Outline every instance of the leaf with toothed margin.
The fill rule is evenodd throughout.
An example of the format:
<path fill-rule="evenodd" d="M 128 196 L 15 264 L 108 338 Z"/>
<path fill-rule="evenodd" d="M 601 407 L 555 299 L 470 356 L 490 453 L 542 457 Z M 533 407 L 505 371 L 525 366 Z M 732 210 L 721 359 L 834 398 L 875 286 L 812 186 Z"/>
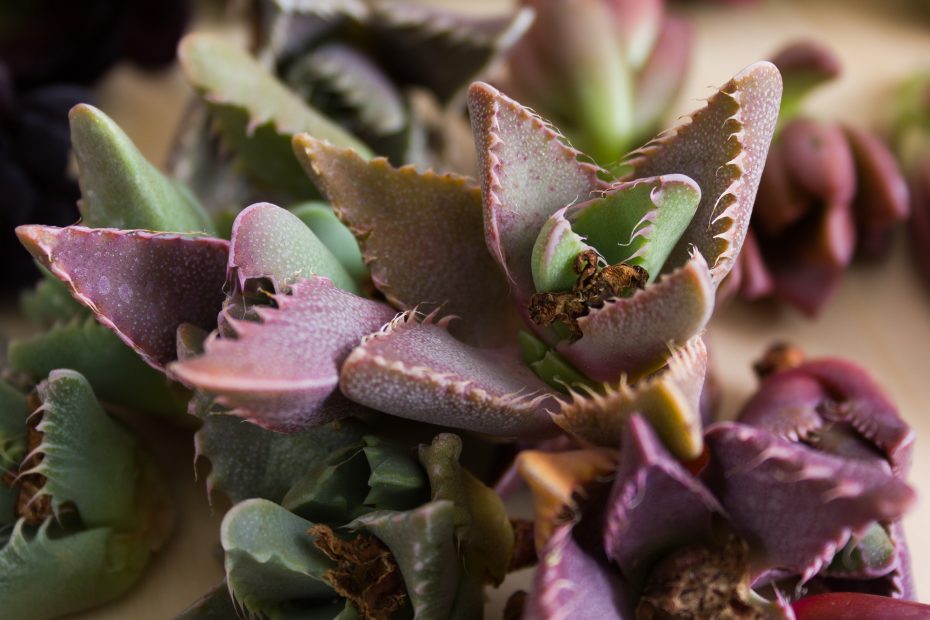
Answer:
<path fill-rule="evenodd" d="M 341 421 L 318 427 L 312 430 L 290 434 L 274 433 L 234 416 L 217 413 L 206 416 L 194 439 L 197 460 L 203 457 L 210 461 L 211 471 L 207 479 L 207 490 L 210 497 L 216 490 L 226 494 L 234 503 L 250 498 L 262 498 L 280 503 L 292 486 L 329 453 L 336 449 L 354 444 L 361 440 L 363 429 L 351 421 Z"/>
<path fill-rule="evenodd" d="M 0 474 L 17 466 L 25 454 L 26 442 L 26 424 L 28 412 L 26 396 L 7 382 L 0 379 Z M 0 489 L 4 488 L 4 484 L 0 483 Z"/>
<path fill-rule="evenodd" d="M 693 543 L 709 542 L 714 515 L 723 515 L 724 511 L 708 489 L 667 452 L 642 416 L 634 414 L 628 420 L 616 476 L 608 498 L 603 535 L 605 553 L 615 562 L 626 579 L 637 587 L 641 586 L 655 562 L 674 549 Z"/>
<path fill-rule="evenodd" d="M 99 404 L 89 384 L 83 376 L 72 370 L 55 370 L 37 388 L 42 405 L 33 415 L 41 416 L 36 429 L 43 434 L 35 454 L 42 458 L 31 467 L 20 471 L 20 475 L 41 474 L 46 479 L 35 497 L 49 496 L 53 513 L 58 514 L 64 504 L 74 503 L 83 523 L 90 527 L 113 526 L 123 529 L 131 529 L 135 521 L 136 485 L 140 470 L 136 440 L 106 414 Z"/>
<path fill-rule="evenodd" d="M 290 294 L 273 296 L 278 308 L 257 307 L 259 322 L 228 320 L 237 337 L 207 340 L 204 356 L 174 363 L 168 371 L 184 383 L 216 396 L 219 403 L 232 409 L 231 413 L 272 430 L 294 432 L 357 413 L 360 408 L 343 397 L 338 391 L 339 369 L 347 355 L 363 336 L 375 331 L 394 317 L 395 312 L 384 304 L 358 297 L 337 288 L 326 278 L 314 277 L 293 283 Z"/>
<path fill-rule="evenodd" d="M 368 148 L 317 111 L 309 107 L 245 51 L 215 35 L 198 33 L 185 36 L 179 47 L 178 56 L 189 82 L 197 89 L 216 117 L 225 140 L 235 150 L 240 161 L 252 176 L 260 183 L 289 193 L 298 198 L 316 197 L 316 191 L 294 158 L 290 143 L 291 137 L 298 132 L 307 132 L 321 139 L 355 150 L 365 156 L 371 155 Z"/>
<path fill-rule="evenodd" d="M 564 393 L 568 393 L 572 388 L 583 389 L 577 386 L 595 387 L 593 383 L 574 368 L 557 353 L 540 340 L 525 331 L 520 330 L 518 338 L 522 359 L 534 372 L 541 379 L 552 387 Z"/>
<path fill-rule="evenodd" d="M 451 328 L 454 333 L 469 336 L 470 341 L 485 341 L 499 345 L 505 333 L 511 333 L 513 311 L 506 284 L 482 243 L 481 193 L 466 177 L 419 172 L 412 166 L 395 169 L 383 158 L 366 161 L 350 150 L 337 148 L 306 135 L 299 135 L 294 138 L 294 148 L 298 158 L 325 196 L 332 202 L 335 213 L 352 231 L 358 240 L 375 285 L 395 307 L 408 311 L 419 304 L 442 305 L 444 313 L 460 316 L 464 320 Z"/>
<path fill-rule="evenodd" d="M 371 11 L 366 22 L 373 36 L 374 52 L 378 60 L 395 83 L 406 85 L 412 84 L 425 87 L 443 103 L 447 103 L 472 80 L 515 43 L 532 22 L 532 11 L 524 8 L 506 16 L 477 16 L 409 3 L 387 2 L 371 3 Z"/>
<path fill-rule="evenodd" d="M 591 554 L 572 536 L 576 524 L 568 523 L 557 528 L 541 554 L 532 589 L 528 596 L 523 618 L 527 620 L 546 620 L 554 618 L 633 618 L 634 596 L 615 569 L 611 567 L 606 557 Z"/>
<path fill-rule="evenodd" d="M 146 160 L 129 138 L 110 118 L 92 106 L 82 104 L 73 108 L 69 114 L 72 144 L 77 159 L 82 197 L 79 204 L 83 225 L 94 228 L 144 229 L 158 231 L 216 233 L 213 224 L 202 205 L 186 187 L 167 178 Z"/>
<path fill-rule="evenodd" d="M 9 540 L 0 550 L 0 598 L 3 602 L 3 617 L 7 620 L 44 620 L 70 614 L 113 600 L 128 590 L 141 575 L 150 555 L 149 542 L 143 535 L 120 533 L 107 526 L 69 533 L 57 531 L 53 519 L 48 519 L 37 529 L 28 527 L 23 520 L 17 522 Z"/>
<path fill-rule="evenodd" d="M 581 154 L 566 143 L 562 137 L 541 118 L 487 84 L 475 83 L 469 89 L 468 105 L 477 148 L 484 210 L 485 241 L 492 256 L 500 265 L 513 284 L 518 298 L 526 302 L 534 291 L 531 266 L 533 246 L 541 228 L 556 210 L 571 204 L 587 200 L 594 191 L 605 188 L 606 184 L 598 180 L 599 167 L 578 161 Z"/>
<path fill-rule="evenodd" d="M 367 282 L 370 278 L 368 269 L 365 265 L 356 239 L 344 224 L 342 224 L 327 204 L 320 202 L 306 202 L 288 209 L 306 225 L 340 262 L 348 273 L 359 283 Z"/>
<path fill-rule="evenodd" d="M 707 369 L 707 351 L 702 339 L 697 337 L 673 352 L 666 368 L 634 385 L 630 385 L 623 379 L 616 385 L 606 384 L 596 388 L 573 390 L 571 402 L 563 402 L 560 411 L 552 418 L 564 430 L 584 442 L 616 449 L 621 446 L 628 420 L 633 413 L 640 413 L 648 421 L 668 450 L 678 458 L 688 460 L 698 457 L 703 449 L 700 409 L 700 397 Z"/>
<path fill-rule="evenodd" d="M 379 333 L 373 334 L 352 351 L 342 366 L 339 386 L 348 398 L 372 408 L 405 418 L 500 436 L 546 436 L 555 430 L 546 410 L 556 405 L 553 391 L 521 363 L 515 352 L 479 349 L 458 341 L 445 329 L 444 320 L 434 324 L 431 317 L 421 321 L 411 312 L 394 320 Z"/>
<path fill-rule="evenodd" d="M 461 575 L 461 563 L 454 534 L 456 509 L 450 500 L 436 500 L 406 512 L 378 511 L 362 516 L 348 525 L 351 530 L 362 530 L 382 541 L 391 551 L 404 579 L 404 583 L 414 612 L 414 618 L 447 618 L 454 604 L 459 604 L 455 597 Z M 473 606 L 480 610 L 481 603 L 472 601 Z"/>
<path fill-rule="evenodd" d="M 782 86 L 779 72 L 771 63 L 761 62 L 746 68 L 708 99 L 706 107 L 694 113 L 680 125 L 658 136 L 628 157 L 633 167 L 632 179 L 667 174 L 684 174 L 694 180 L 701 189 L 701 201 L 691 224 L 682 236 L 665 267 L 666 272 L 686 263 L 693 248 L 697 248 L 711 267 L 712 280 L 716 288 L 730 270 L 743 243 L 760 178 L 778 115 Z"/>
<path fill-rule="evenodd" d="M 97 319 L 133 348 L 153 367 L 160 369 L 176 355 L 176 331 L 179 324 L 188 322 L 208 330 L 213 329 L 224 298 L 228 245 L 226 241 L 205 237 L 190 237 L 174 234 L 87 228 L 78 226 L 63 228 L 32 225 L 16 228 L 19 239 L 35 258 L 69 286 L 72 296 L 93 311 Z"/>
<path fill-rule="evenodd" d="M 500 497 L 468 472 L 459 463 L 462 446 L 461 438 L 453 434 L 443 433 L 435 437 L 429 446 L 421 445 L 419 449 L 419 458 L 429 477 L 433 501 L 451 500 L 455 507 L 454 513 L 455 537 L 466 558 L 466 564 L 471 564 L 468 558 L 473 557 L 478 565 L 486 572 L 491 582 L 496 586 L 502 582 L 507 573 L 514 546 L 514 536 L 507 512 Z"/>
<path fill-rule="evenodd" d="M 649 275 L 650 283 L 658 277 L 669 254 L 693 217 L 700 198 L 700 190 L 694 182 L 681 175 L 668 175 L 663 177 L 644 179 L 613 185 L 600 197 L 556 212 L 543 227 L 533 249 L 532 262 L 534 283 L 538 292 L 570 290 L 578 276 L 573 267 L 574 257 L 588 246 L 596 250 L 609 265 L 624 263 L 643 267 Z"/>
<path fill-rule="evenodd" d="M 352 278 L 338 260 L 305 224 L 293 213 L 269 203 L 256 203 L 241 211 L 233 224 L 229 256 L 229 273 L 235 272 L 241 288 L 249 278 L 269 278 L 278 292 L 297 279 L 316 275 L 328 277 L 337 287 L 352 293 L 359 292 Z"/>
<path fill-rule="evenodd" d="M 81 373 L 88 381 L 98 397 L 104 402 L 160 416 L 182 425 L 190 425 L 193 420 L 186 413 L 190 392 L 181 386 L 166 379 L 164 375 L 147 364 L 115 334 L 88 316 L 52 326 L 47 332 L 23 339 L 11 340 L 8 349 L 8 361 L 10 368 L 25 373 L 37 381 L 57 368 L 69 368 Z"/>
<path fill-rule="evenodd" d="M 721 423 L 710 428 L 704 436 L 711 454 L 705 480 L 728 514 L 733 529 L 748 541 L 753 551 L 755 573 L 770 569 L 786 569 L 809 581 L 854 534 L 863 532 L 872 522 L 898 519 L 914 501 L 914 492 L 901 480 L 870 465 L 823 453 L 798 444 L 791 443 L 761 429 L 734 423 Z"/>
<path fill-rule="evenodd" d="M 314 539 L 309 530 L 313 524 L 293 514 L 276 504 L 265 499 L 249 499 L 235 505 L 225 516 L 221 526 L 220 539 L 225 555 L 225 570 L 230 592 L 237 604 L 253 615 L 270 613 L 283 603 L 297 599 L 318 599 L 322 602 L 338 597 L 325 578 L 326 571 L 332 568 L 332 563 L 314 544 Z"/>
<path fill-rule="evenodd" d="M 714 308 L 714 289 L 707 263 L 700 254 L 694 253 L 685 265 L 674 271 L 663 275 L 657 282 L 635 292 L 629 297 L 608 300 L 600 307 L 591 308 L 588 313 L 577 320 L 583 336 L 574 342 L 562 341 L 555 349 L 592 380 L 612 383 L 627 375 L 636 379 L 662 366 L 670 356 L 670 348 L 681 346 L 702 332 Z"/>
<path fill-rule="evenodd" d="M 605 449 L 586 449 L 558 452 L 546 452 L 535 450 L 524 450 L 518 453 L 516 463 L 519 474 L 532 492 L 535 521 L 535 543 L 537 552 L 541 554 L 554 529 L 563 522 L 566 512 L 575 512 L 578 507 L 575 501 L 575 492 L 593 481 L 610 476 L 616 470 L 617 452 Z"/>

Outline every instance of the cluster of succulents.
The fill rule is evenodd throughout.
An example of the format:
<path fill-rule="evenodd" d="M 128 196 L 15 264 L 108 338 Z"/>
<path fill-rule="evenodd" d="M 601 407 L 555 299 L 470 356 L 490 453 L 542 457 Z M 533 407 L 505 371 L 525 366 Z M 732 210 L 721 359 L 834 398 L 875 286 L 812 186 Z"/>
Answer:
<path fill-rule="evenodd" d="M 760 184 L 750 232 L 737 269 L 729 285 L 747 300 L 774 296 L 813 317 L 834 296 L 844 273 L 855 256 L 874 259 L 887 253 L 894 233 L 909 216 L 908 186 L 889 146 L 876 134 L 857 126 L 808 118 L 800 111 L 805 96 L 813 89 L 837 77 L 841 63 L 829 49 L 814 41 L 802 41 L 783 48 L 772 59 L 785 80 L 785 93 L 777 131 Z"/>
<path fill-rule="evenodd" d="M 678 86 L 685 62 L 679 23 L 663 20 L 661 4 L 583 3 L 588 21 L 566 35 L 568 3 L 535 3 L 503 19 L 478 19 L 376 0 L 307 3 L 264 3 L 256 39 L 260 60 L 216 35 L 190 34 L 179 45 L 180 64 L 199 98 L 182 127 L 167 176 L 146 160 L 126 134 L 98 108 L 79 104 L 69 113 L 71 142 L 79 170 L 79 226 L 20 225 L 16 235 L 45 273 L 22 307 L 45 332 L 10 343 L 0 386 L 0 588 L 4 618 L 50 618 L 116 598 L 140 577 L 150 555 L 170 534 L 171 508 L 151 462 L 122 417 L 134 410 L 193 427 L 196 454 L 211 463 L 206 494 L 223 493 L 232 503 L 220 530 L 225 579 L 180 614 L 179 618 L 481 618 L 486 585 L 499 586 L 508 573 L 540 559 L 532 591 L 514 596 L 508 612 L 527 618 L 832 617 L 822 607 L 882 602 L 915 597 L 900 519 L 915 499 L 906 477 L 914 435 L 875 383 L 860 368 L 839 360 L 805 361 L 793 348 L 771 352 L 759 367 L 763 381 L 736 421 L 711 423 L 706 414 L 708 352 L 702 339 L 720 288 L 738 265 L 779 114 L 783 78 L 771 62 L 753 64 L 724 84 L 699 110 L 611 166 L 651 126 Z M 468 82 L 531 27 L 509 64 L 516 88 L 552 88 L 590 104 L 565 131 L 594 152 L 576 151 L 555 125 L 486 82 L 466 88 L 474 156 L 454 158 L 439 134 L 464 118 L 457 104 Z M 507 467 L 517 470 L 534 493 L 535 521 L 512 520 L 493 485 Z M 571 89 L 557 90 L 593 41 L 615 65 L 586 67 Z M 598 113 L 632 96 L 632 83 L 642 98 L 613 126 Z M 537 48 L 549 38 L 573 35 L 564 58 L 550 58 Z M 425 97 L 441 120 L 435 125 L 417 101 Z M 528 81 L 533 66 L 553 84 Z"/>

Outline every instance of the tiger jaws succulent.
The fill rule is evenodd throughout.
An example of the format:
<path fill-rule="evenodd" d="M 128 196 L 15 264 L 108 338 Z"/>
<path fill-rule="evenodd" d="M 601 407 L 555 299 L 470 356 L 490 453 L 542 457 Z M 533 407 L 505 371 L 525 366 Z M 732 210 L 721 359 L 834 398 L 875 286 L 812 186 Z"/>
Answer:
<path fill-rule="evenodd" d="M 570 431 L 590 438 L 592 426 L 607 427 L 600 441 L 619 443 L 618 411 L 628 411 L 640 391 L 656 402 L 654 421 L 674 448 L 694 457 L 701 449 L 697 407 L 705 354 L 699 337 L 711 313 L 715 287 L 732 265 L 744 236 L 760 170 L 777 113 L 781 79 L 770 64 L 753 65 L 728 83 L 691 119 L 630 156 L 634 174 L 627 180 L 610 180 L 606 172 L 586 162 L 541 119 L 486 84 L 472 85 L 469 99 L 482 173 L 481 190 L 470 179 L 394 167 L 304 135 L 294 139 L 296 154 L 340 218 L 357 237 L 374 284 L 388 303 L 362 297 L 341 265 L 297 217 L 269 204 L 254 205 L 237 216 L 230 244 L 208 237 L 113 229 L 21 227 L 19 236 L 37 259 L 67 284 L 72 294 L 155 368 L 165 368 L 184 383 L 213 395 L 234 413 L 268 428 L 291 431 L 372 410 L 462 429 L 509 437 L 550 435 L 556 431 L 548 412 Z M 175 332 L 185 322 L 210 330 L 222 306 L 226 279 L 230 282 L 219 337 L 206 340 L 205 355 L 175 363 Z M 515 352 L 519 318 L 536 336 L 524 335 L 524 352 L 539 376 Z M 541 319 L 542 310 L 569 294 L 567 311 Z M 274 296 L 256 304 L 249 284 L 260 280 Z M 606 283 L 615 271 L 633 273 L 626 286 Z"/>
<path fill-rule="evenodd" d="M 525 599 L 524 618 L 590 617 L 609 618 L 796 618 L 842 617 L 827 611 L 832 603 L 846 610 L 866 592 L 906 600 L 914 596 L 907 551 L 899 518 L 913 504 L 914 493 L 904 481 L 913 433 L 868 375 L 850 362 L 833 359 L 787 362 L 785 355 L 770 354 L 764 367 L 770 370 L 736 421 L 713 424 L 705 430 L 706 453 L 698 460 L 684 463 L 672 457 L 640 415 L 630 416 L 620 453 L 602 449 L 551 454 L 527 450 L 519 456 L 519 468 L 533 490 L 537 513 L 536 531 L 540 562 L 533 589 Z M 927 614 L 930 606 L 894 603 L 886 597 L 888 614 Z M 879 603 L 866 597 L 862 604 L 873 610 Z M 832 600 L 819 596 L 832 591 Z"/>

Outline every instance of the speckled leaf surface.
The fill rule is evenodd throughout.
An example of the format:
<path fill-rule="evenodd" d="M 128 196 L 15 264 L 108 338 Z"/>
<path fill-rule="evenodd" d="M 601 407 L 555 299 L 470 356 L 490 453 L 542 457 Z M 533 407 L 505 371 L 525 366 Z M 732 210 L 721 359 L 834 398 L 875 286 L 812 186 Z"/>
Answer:
<path fill-rule="evenodd" d="M 175 357 L 177 327 L 182 323 L 191 323 L 208 330 L 213 329 L 224 297 L 228 243 L 219 239 L 108 229 L 92 229 L 76 226 L 61 228 L 41 226 L 23 226 L 16 229 L 20 240 L 35 258 L 66 284 L 75 298 L 93 311 L 98 321 L 111 329 L 153 366 L 160 369 Z"/>
<path fill-rule="evenodd" d="M 309 107 L 245 51 L 215 35 L 193 34 L 182 40 L 179 50 L 179 59 L 187 77 L 215 113 L 225 140 L 230 144 L 247 170 L 260 182 L 303 198 L 313 197 L 316 193 L 294 158 L 290 146 L 290 139 L 296 133 L 307 132 L 321 139 L 353 149 L 365 155 L 369 154 L 367 147 L 317 111 Z"/>
<path fill-rule="evenodd" d="M 621 446 L 628 419 L 634 413 L 640 413 L 647 420 L 670 452 L 680 459 L 695 459 L 703 448 L 700 409 L 700 400 L 707 369 L 707 351 L 702 338 L 696 337 L 672 353 L 667 368 L 631 386 L 624 380 L 614 385 L 607 384 L 587 390 L 581 389 L 572 392 L 570 401 L 563 402 L 559 411 L 552 419 L 567 432 L 585 443 L 614 448 Z"/>
<path fill-rule="evenodd" d="M 442 304 L 443 312 L 460 316 L 463 321 L 451 328 L 473 340 L 484 340 L 499 345 L 506 327 L 511 327 L 513 312 L 506 283 L 483 244 L 481 193 L 470 180 L 454 175 L 439 175 L 430 171 L 421 173 L 412 166 L 395 169 L 383 158 L 366 161 L 350 150 L 338 148 L 305 135 L 295 137 L 294 145 L 297 155 L 322 192 L 332 203 L 335 212 L 357 237 L 375 285 L 398 308 L 408 310 L 420 304 Z"/>
<path fill-rule="evenodd" d="M 394 317 L 394 311 L 384 304 L 354 296 L 337 288 L 326 278 L 315 277 L 294 283 L 291 295 L 274 296 L 278 308 L 262 307 L 255 308 L 260 322 L 229 320 L 237 338 L 219 338 L 206 342 L 205 355 L 171 365 L 169 371 L 183 382 L 217 396 L 218 403 L 231 408 L 232 412 L 267 428 L 292 432 L 350 415 L 359 410 L 338 392 L 339 366 L 362 337 L 378 329 Z"/>
<path fill-rule="evenodd" d="M 759 62 L 742 71 L 708 99 L 706 106 L 676 128 L 662 134 L 630 156 L 634 179 L 665 174 L 685 174 L 701 187 L 702 198 L 694 219 L 673 252 L 666 270 L 683 265 L 694 247 L 703 255 L 710 266 L 715 286 L 720 283 L 735 261 L 746 233 L 756 192 L 777 118 L 782 87 L 779 72 L 771 63 Z"/>
<path fill-rule="evenodd" d="M 235 273 L 241 288 L 249 278 L 269 278 L 278 291 L 296 279 L 316 275 L 328 277 L 339 288 L 354 293 L 359 292 L 352 278 L 339 261 L 305 224 L 293 213 L 269 203 L 256 203 L 240 212 L 233 225 L 230 245 L 229 262 L 230 273 Z"/>
<path fill-rule="evenodd" d="M 527 620 L 553 620 L 563 618 L 599 618 L 610 619 L 633 618 L 633 596 L 617 572 L 610 567 L 606 558 L 597 558 L 587 553 L 573 536 L 574 524 L 570 523 L 561 526 L 554 532 L 540 558 L 539 565 L 523 616 Z"/>
<path fill-rule="evenodd" d="M 9 620 L 44 620 L 80 611 L 116 598 L 129 589 L 141 575 L 149 556 L 148 541 L 143 537 L 118 533 L 110 528 L 95 528 L 61 536 L 55 529 L 52 520 L 47 520 L 36 530 L 27 526 L 21 519 L 15 526 L 8 542 L 0 551 L 0 598 L 3 602 L 3 616 Z"/>
<path fill-rule="evenodd" d="M 607 504 L 604 531 L 604 549 L 630 583 L 641 584 L 654 562 L 678 547 L 707 540 L 711 536 L 713 516 L 724 512 L 708 489 L 679 463 L 663 446 L 645 420 L 639 414 L 629 417 L 619 464 Z"/>
<path fill-rule="evenodd" d="M 205 458 L 210 462 L 211 470 L 207 480 L 207 490 L 209 497 L 218 491 L 226 494 L 234 503 L 250 498 L 261 498 L 280 503 L 289 490 L 311 469 L 333 450 L 354 444 L 361 440 L 362 429 L 353 423 L 337 422 L 306 431 L 289 434 L 278 433 L 261 428 L 238 417 L 216 413 L 204 418 L 202 428 L 195 434 L 196 459 Z"/>
<path fill-rule="evenodd" d="M 225 555 L 225 568 L 229 589 L 236 602 L 252 614 L 271 614 L 280 603 L 297 599 L 331 599 L 337 596 L 323 576 L 333 563 L 315 546 L 309 530 L 313 524 L 293 514 L 276 504 L 265 499 L 250 499 L 235 505 L 225 516 L 221 528 L 220 539 Z"/>
<path fill-rule="evenodd" d="M 10 341 L 7 353 L 10 368 L 25 373 L 36 382 L 58 368 L 69 368 L 81 373 L 88 381 L 96 394 L 103 402 L 162 416 L 180 424 L 191 423 L 186 412 L 190 392 L 179 385 L 168 380 L 164 375 L 147 364 L 112 331 L 104 327 L 88 316 L 76 318 L 67 323 L 56 324 L 46 332 L 27 338 Z"/>
<path fill-rule="evenodd" d="M 454 604 L 459 604 L 455 597 L 460 581 L 462 568 L 454 535 L 455 525 L 453 501 L 439 500 L 427 503 L 413 510 L 404 512 L 378 511 L 362 516 L 349 524 L 349 528 L 363 530 L 380 539 L 391 551 L 400 569 L 414 613 L 414 619 L 447 618 Z"/>
<path fill-rule="evenodd" d="M 871 522 L 897 519 L 914 502 L 914 493 L 904 482 L 867 464 L 823 453 L 798 444 L 791 443 L 761 429 L 734 423 L 721 423 L 709 429 L 705 435 L 711 458 L 706 481 L 728 514 L 733 528 L 748 541 L 753 552 L 754 571 L 783 568 L 800 575 L 806 581 L 813 577 L 854 534 L 862 533 Z"/>
<path fill-rule="evenodd" d="M 564 139 L 541 118 L 487 84 L 475 83 L 469 89 L 469 108 L 477 149 L 484 210 L 485 239 L 488 249 L 513 284 L 518 299 L 526 300 L 534 291 L 531 269 L 531 259 L 534 242 L 546 220 L 557 210 L 570 204 L 587 200 L 594 191 L 604 188 L 606 184 L 598 180 L 599 169 L 592 164 L 579 161 L 580 153 L 565 143 Z"/>
<path fill-rule="evenodd" d="M 563 341 L 556 349 L 577 368 L 593 380 L 607 382 L 616 382 L 625 374 L 636 378 L 663 365 L 670 355 L 670 347 L 683 345 L 693 337 L 701 333 L 710 317 L 714 306 L 714 288 L 708 266 L 701 254 L 693 253 L 688 261 L 680 268 L 664 275 L 655 283 L 635 292 L 632 296 L 612 299 L 577 320 L 583 336 L 575 342 Z"/>
<path fill-rule="evenodd" d="M 359 283 L 367 282 L 370 278 L 369 272 L 363 261 L 361 251 L 355 238 L 345 225 L 340 222 L 328 204 L 321 202 L 306 202 L 291 208 L 291 212 L 298 217 L 337 258 L 349 274 Z"/>
<path fill-rule="evenodd" d="M 340 385 L 342 390 L 350 399 L 384 412 L 411 419 L 501 436 L 537 436 L 551 434 L 555 429 L 546 410 L 556 406 L 552 390 L 521 363 L 516 353 L 475 348 L 456 340 L 445 328 L 442 322 L 419 321 L 415 315 L 409 314 L 397 319 L 380 332 L 369 337 L 349 355 L 342 368 Z"/>
<path fill-rule="evenodd" d="M 215 232 L 213 224 L 203 207 L 188 189 L 169 179 L 145 159 L 126 134 L 107 116 L 92 106 L 81 104 L 72 109 L 69 115 L 72 145 L 77 159 L 82 198 L 79 204 L 83 225 L 94 228 L 142 229 L 172 232 L 202 232 L 211 234 Z"/>

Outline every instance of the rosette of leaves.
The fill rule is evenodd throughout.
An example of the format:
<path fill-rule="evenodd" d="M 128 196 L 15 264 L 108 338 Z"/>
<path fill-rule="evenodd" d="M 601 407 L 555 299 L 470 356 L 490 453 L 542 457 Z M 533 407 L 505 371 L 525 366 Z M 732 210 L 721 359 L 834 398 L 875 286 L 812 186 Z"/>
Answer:
<path fill-rule="evenodd" d="M 893 127 L 894 141 L 898 158 L 908 180 L 910 191 L 911 218 L 908 224 L 912 248 L 917 265 L 926 282 L 930 285 L 930 213 L 930 74 L 924 73 L 915 75 L 901 85 L 896 96 L 897 107 Z"/>
<path fill-rule="evenodd" d="M 371 298 L 319 239 L 292 213 L 266 203 L 251 206 L 236 217 L 230 244 L 208 237 L 80 227 L 20 227 L 24 244 L 80 301 L 155 367 L 210 396 L 231 412 L 267 428 L 294 432 L 341 418 L 385 414 L 497 436 L 534 438 L 554 435 L 560 426 L 583 440 L 617 446 L 630 412 L 643 411 L 675 453 L 693 457 L 702 451 L 698 404 L 707 356 L 699 337 L 713 309 L 714 291 L 739 251 L 777 111 L 782 82 L 774 66 L 764 62 L 744 70 L 710 98 L 706 107 L 630 156 L 634 173 L 621 181 L 585 161 L 542 119 L 485 84 L 472 85 L 469 98 L 482 176 L 480 186 L 468 178 L 396 167 L 303 134 L 293 139 L 297 156 L 358 241 L 379 298 Z M 220 330 L 206 341 L 203 355 L 177 361 L 176 332 L 186 322 L 210 332 L 220 315 Z"/>
<path fill-rule="evenodd" d="M 531 451 L 520 454 L 518 465 L 534 494 L 540 564 L 525 606 L 523 618 L 597 617 L 602 618 L 795 618 L 794 610 L 824 604 L 815 594 L 844 593 L 835 600 L 853 604 L 863 592 L 904 599 L 913 597 L 906 548 L 898 521 L 915 497 L 903 479 L 913 434 L 867 374 L 849 362 L 819 359 L 769 376 L 735 422 L 715 423 L 705 430 L 706 453 L 698 460 L 683 462 L 670 454 L 638 414 L 629 419 L 621 452 L 585 450 L 553 454 Z M 906 608 L 885 597 L 887 614 Z M 801 618 L 837 617 L 805 611 Z"/>
<path fill-rule="evenodd" d="M 442 433 L 416 451 L 369 434 L 331 450 L 299 473 L 282 497 L 241 500 L 224 516 L 221 532 L 226 574 L 225 587 L 218 587 L 186 611 L 180 618 L 235 617 L 237 608 L 250 616 L 270 617 L 403 618 L 471 618 L 481 616 L 484 583 L 499 584 L 506 573 L 514 550 L 514 533 L 501 499 L 458 464 L 462 443 L 456 435 Z M 359 429 L 330 429 L 346 438 Z"/>
<path fill-rule="evenodd" d="M 666 14 L 664 0 L 521 0 L 521 6 L 532 8 L 536 14 L 534 23 L 509 56 L 509 89 L 518 98 L 557 124 L 573 142 L 602 165 L 613 166 L 632 148 L 642 143 L 658 130 L 683 83 L 688 67 L 692 33 L 687 21 Z"/>
<path fill-rule="evenodd" d="M 208 109 L 192 110 L 180 133 L 171 169 L 210 201 L 210 209 L 235 211 L 258 199 L 288 204 L 320 196 L 294 159 L 290 142 L 293 135 L 306 132 L 339 146 L 350 147 L 367 157 L 373 152 L 388 156 L 393 162 L 441 165 L 454 148 L 445 132 L 449 125 L 463 124 L 462 113 L 441 113 L 457 94 L 520 36 L 531 18 L 527 11 L 504 17 L 476 18 L 438 9 L 397 2 L 350 0 L 331 2 L 292 3 L 275 1 L 263 3 L 265 30 L 258 44 L 263 63 L 219 38 L 201 34 L 190 35 L 180 45 L 179 56 L 186 76 Z M 214 136 L 214 127 L 219 129 L 219 141 Z"/>
<path fill-rule="evenodd" d="M 894 232 L 909 215 L 907 185 L 889 148 L 876 134 L 858 127 L 804 117 L 799 110 L 806 93 L 840 74 L 839 61 L 829 49 L 808 40 L 785 47 L 772 59 L 785 78 L 785 95 L 776 135 L 761 179 L 749 235 L 730 285 L 744 298 L 753 299 L 773 296 L 814 317 L 836 292 L 843 274 L 855 256 L 874 260 L 886 253 Z"/>
<path fill-rule="evenodd" d="M 30 619 L 53 618 L 97 605 L 122 595 L 141 575 L 152 553 L 165 541 L 174 517 L 152 463 L 130 432 L 103 411 L 86 379 L 72 370 L 54 370 L 28 398 L 8 384 L 0 382 L 0 595 L 5 619 Z"/>

